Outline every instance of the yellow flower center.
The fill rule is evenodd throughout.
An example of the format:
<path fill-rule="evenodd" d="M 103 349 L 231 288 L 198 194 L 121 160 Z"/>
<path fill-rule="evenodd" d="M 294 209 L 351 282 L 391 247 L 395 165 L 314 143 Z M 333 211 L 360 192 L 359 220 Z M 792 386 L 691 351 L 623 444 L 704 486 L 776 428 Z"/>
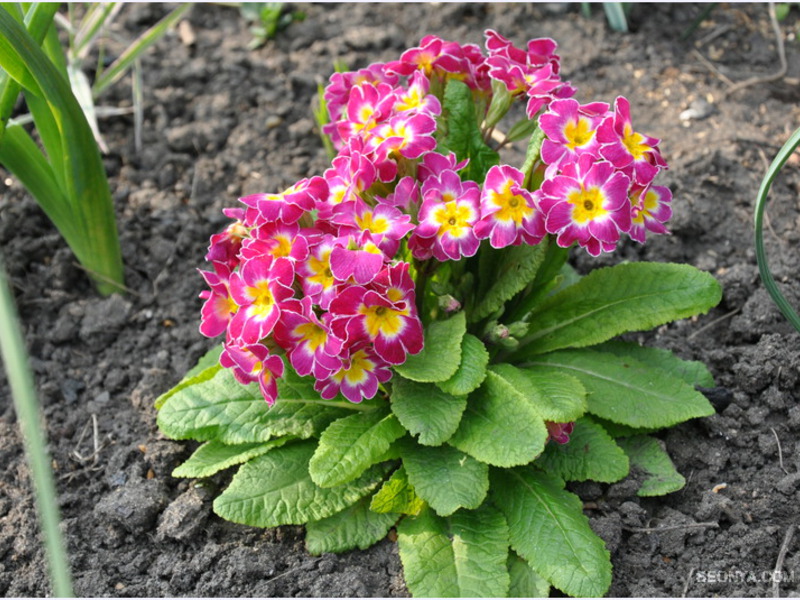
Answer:
<path fill-rule="evenodd" d="M 572 217 L 575 222 L 581 225 L 599 218 L 609 213 L 603 206 L 603 195 L 599 188 L 593 187 L 585 189 L 582 185 L 580 189 L 569 194 L 568 200 L 573 206 Z"/>
<path fill-rule="evenodd" d="M 468 205 L 459 205 L 456 201 L 451 201 L 437 207 L 433 216 L 434 220 L 440 225 L 438 236 L 448 234 L 452 237 L 459 238 L 463 236 L 470 226 L 469 221 L 473 214 L 473 212 Z"/>
<path fill-rule="evenodd" d="M 308 279 L 313 283 L 321 285 L 325 290 L 334 284 L 334 278 L 330 269 L 330 258 L 331 250 L 327 250 L 322 253 L 321 259 L 312 255 L 309 259 L 308 265 L 313 274 Z"/>
<path fill-rule="evenodd" d="M 253 297 L 252 309 L 251 309 L 256 316 L 265 317 L 272 311 L 274 300 L 273 296 L 269 288 L 269 283 L 266 281 L 260 281 L 253 287 L 249 288 L 250 295 Z"/>
<path fill-rule="evenodd" d="M 381 333 L 387 337 L 395 337 L 403 328 L 403 321 L 401 317 L 408 315 L 408 309 L 397 310 L 392 308 L 381 306 L 377 306 L 367 307 L 362 305 L 359 309 L 360 313 L 365 316 L 365 327 L 370 338 L 375 338 Z"/>
<path fill-rule="evenodd" d="M 363 216 L 355 218 L 356 222 L 361 229 L 369 231 L 374 234 L 382 234 L 389 230 L 389 222 L 384 218 L 375 218 L 371 212 L 366 212 Z"/>
<path fill-rule="evenodd" d="M 512 221 L 519 227 L 524 219 L 528 217 L 533 213 L 534 209 L 528 205 L 524 197 L 520 195 L 516 195 L 510 190 L 514 181 L 508 180 L 504 185 L 499 192 L 490 192 L 492 201 L 494 205 L 500 207 L 500 210 L 495 213 L 495 219 L 506 222 Z"/>
<path fill-rule="evenodd" d="M 644 138 L 641 134 L 634 132 L 630 126 L 626 124 L 624 131 L 623 144 L 633 157 L 636 160 L 640 160 L 650 148 L 644 142 Z"/>
<path fill-rule="evenodd" d="M 306 341 L 310 350 L 314 352 L 327 341 L 327 334 L 323 328 L 312 322 L 308 322 L 297 326 L 293 332 L 296 336 L 300 337 L 302 341 Z"/>
<path fill-rule="evenodd" d="M 584 118 L 579 117 L 577 121 L 569 120 L 564 129 L 564 134 L 567 141 L 567 147 L 573 150 L 577 147 L 581 147 L 589 143 L 592 139 L 595 133 L 592 129 L 589 120 Z"/>

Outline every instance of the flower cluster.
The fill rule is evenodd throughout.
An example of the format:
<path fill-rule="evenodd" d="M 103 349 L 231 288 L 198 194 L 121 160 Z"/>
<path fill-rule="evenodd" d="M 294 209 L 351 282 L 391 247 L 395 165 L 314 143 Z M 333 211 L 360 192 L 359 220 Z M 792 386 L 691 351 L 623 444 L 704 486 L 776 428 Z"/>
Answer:
<path fill-rule="evenodd" d="M 663 234 L 669 213 L 669 189 L 651 184 L 658 171 L 666 167 L 654 139 L 633 131 L 626 99 L 618 98 L 612 111 L 604 102 L 581 105 L 571 98 L 576 90 L 560 78 L 556 43 L 549 39 L 532 40 L 521 50 L 493 30 L 486 31 L 486 54 L 476 44 L 463 45 L 428 35 L 394 61 L 332 76 L 324 94 L 331 121 L 324 126 L 338 153 L 324 174 L 299 181 L 282 192 L 240 197 L 241 207 L 224 211 L 235 222 L 213 237 L 206 257 L 214 270 L 201 272 L 209 288 L 203 292 L 201 333 L 210 337 L 226 334 L 220 362 L 243 384 L 255 382 L 270 405 L 277 397 L 277 381 L 284 373 L 283 355 L 299 376 L 313 375 L 319 395 L 330 400 L 340 393 L 353 402 L 373 397 L 407 356 L 422 351 L 423 337 L 414 278 L 420 272 L 430 273 L 438 263 L 474 256 L 485 239 L 489 248 L 538 243 L 550 233 L 563 248 L 577 242 L 593 255 L 612 250 L 623 232 L 643 243 L 646 230 Z M 526 188 L 526 174 L 510 165 L 493 165 L 478 182 L 461 176 L 469 161 L 451 152 L 438 152 L 445 89 L 451 80 L 463 82 L 486 115 L 496 95 L 526 102 L 526 113 L 545 133 L 539 166 L 545 177 L 539 189 Z"/>

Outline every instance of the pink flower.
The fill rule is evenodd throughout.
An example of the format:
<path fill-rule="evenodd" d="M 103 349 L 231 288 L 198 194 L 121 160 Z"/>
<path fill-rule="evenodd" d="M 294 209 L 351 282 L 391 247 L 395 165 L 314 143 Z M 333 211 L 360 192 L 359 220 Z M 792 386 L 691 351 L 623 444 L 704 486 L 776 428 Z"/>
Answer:
<path fill-rule="evenodd" d="M 474 233 L 480 239 L 489 238 L 492 247 L 501 248 L 511 245 L 518 245 L 524 242 L 531 245 L 539 243 L 546 234 L 543 216 L 535 205 L 533 197 L 530 192 L 523 188 L 524 173 L 508 165 L 494 166 L 488 171 L 481 198 L 481 219 L 475 224 Z"/>
<path fill-rule="evenodd" d="M 198 297 L 205 300 L 201 310 L 201 318 L 200 333 L 207 337 L 212 338 L 225 332 L 232 317 L 237 312 L 238 307 L 231 297 L 229 287 L 229 273 L 198 271 L 212 290 L 203 290 Z M 223 269 L 218 267 L 218 271 Z"/>
<path fill-rule="evenodd" d="M 284 370 L 284 364 L 280 356 L 270 355 L 269 350 L 263 344 L 254 344 L 241 346 L 226 344 L 220 357 L 220 363 L 223 367 L 231 369 L 235 378 L 243 385 L 248 385 L 253 382 L 258 382 L 260 392 L 270 406 L 274 405 L 278 393 L 277 386 L 277 379 L 283 376 Z"/>
<path fill-rule="evenodd" d="M 369 158 L 356 149 L 347 154 L 341 154 L 332 161 L 332 167 L 325 171 L 324 178 L 328 185 L 329 193 L 326 199 L 318 205 L 320 218 L 329 219 L 334 208 L 342 203 L 355 202 L 376 180 L 377 175 L 375 166 Z"/>
<path fill-rule="evenodd" d="M 539 118 L 540 127 L 547 137 L 542 143 L 541 152 L 542 161 L 550 166 L 547 173 L 554 174 L 565 162 L 574 162 L 581 154 L 588 153 L 597 156 L 600 145 L 596 135 L 597 128 L 608 113 L 608 104 L 599 102 L 583 105 L 572 99 L 553 101 L 550 105 L 548 111 Z"/>
<path fill-rule="evenodd" d="M 289 224 L 297 222 L 303 214 L 314 209 L 317 203 L 328 196 L 328 185 L 322 177 L 313 177 L 309 179 L 303 179 L 280 193 L 276 194 L 255 194 L 240 198 L 241 202 L 250 208 L 255 209 L 258 215 L 256 225 L 280 220 Z"/>
<path fill-rule="evenodd" d="M 366 83 L 376 84 L 387 83 L 393 87 L 397 85 L 399 78 L 394 74 L 386 72 L 382 63 L 373 63 L 367 67 L 354 72 L 336 73 L 331 75 L 330 82 L 325 89 L 324 95 L 331 120 L 336 121 L 341 117 L 344 107 L 348 102 L 350 91 L 353 87 Z"/>
<path fill-rule="evenodd" d="M 562 445 L 568 443 L 570 434 L 573 432 L 574 426 L 574 422 L 564 423 L 558 423 L 549 421 L 545 421 L 545 424 L 548 431 L 548 436 L 546 443 L 552 440 Z"/>
<path fill-rule="evenodd" d="M 244 239 L 249 238 L 249 229 L 244 223 L 245 213 L 244 209 L 223 209 L 224 214 L 236 220 L 225 228 L 222 232 L 211 236 L 210 243 L 205 259 L 215 265 L 223 265 L 229 272 L 234 270 L 239 264 L 238 254 Z"/>
<path fill-rule="evenodd" d="M 319 392 L 322 398 L 329 400 L 335 398 L 340 391 L 350 402 L 359 403 L 364 399 L 369 399 L 374 397 L 378 390 L 379 384 L 388 381 L 393 376 L 387 364 L 377 356 L 373 350 L 366 345 L 357 349 L 353 349 L 341 370 L 324 380 L 318 380 L 313 387 Z"/>
<path fill-rule="evenodd" d="M 280 222 L 269 222 L 253 230 L 254 237 L 245 241 L 242 246 L 240 257 L 246 261 L 268 255 L 278 258 L 288 258 L 295 262 L 304 260 L 308 255 L 308 241 L 305 236 L 301 234 L 301 229 L 297 223 L 287 224 Z"/>
<path fill-rule="evenodd" d="M 652 181 L 659 170 L 666 168 L 666 164 L 658 148 L 659 140 L 634 131 L 630 115 L 630 106 L 627 99 L 621 96 L 616 98 L 614 115 L 606 119 L 598 128 L 597 136 L 601 145 L 600 154 L 617 168 L 632 170 L 631 178 L 639 184 L 646 185 Z"/>
<path fill-rule="evenodd" d="M 323 379 L 340 370 L 343 362 L 337 357 L 342 350 L 343 342 L 332 333 L 327 325 L 315 315 L 310 297 L 305 297 L 301 300 L 290 299 L 284 303 L 281 318 L 275 325 L 274 336 L 277 343 L 286 350 L 290 362 L 300 376 L 312 375 L 318 379 Z"/>
<path fill-rule="evenodd" d="M 422 71 L 416 71 L 411 75 L 409 84 L 407 88 L 398 88 L 395 93 L 396 99 L 393 108 L 396 113 L 409 112 L 414 113 L 421 112 L 434 116 L 441 114 L 441 105 L 439 99 L 435 96 L 429 93 L 430 83 L 428 79 Z"/>
<path fill-rule="evenodd" d="M 412 176 L 405 176 L 396 184 L 394 192 L 388 195 L 385 199 L 377 197 L 378 202 L 390 206 L 397 207 L 403 210 L 409 210 L 412 205 L 418 205 L 420 198 L 420 193 L 417 181 Z M 433 153 L 427 153 L 424 157 L 428 156 Z"/>
<path fill-rule="evenodd" d="M 632 213 L 632 223 L 629 235 L 632 239 L 640 243 L 645 243 L 646 231 L 661 234 L 669 233 L 664 224 L 672 217 L 672 211 L 670 204 L 672 194 L 669 188 L 663 186 L 649 185 L 643 187 L 636 185 L 631 193 Z"/>
<path fill-rule="evenodd" d="M 568 163 L 561 174 L 552 179 L 545 180 L 537 193 L 540 197 L 539 206 L 546 215 L 545 225 L 548 233 L 557 234 L 557 244 L 562 247 L 569 247 L 575 240 L 593 256 L 598 256 L 601 251 L 612 252 L 620 236 L 620 232 L 627 232 L 631 225 L 631 211 L 627 193 L 631 180 L 624 174 L 616 170 L 607 162 L 596 162 L 591 155 L 583 154 L 577 163 Z"/>
<path fill-rule="evenodd" d="M 338 291 L 338 284 L 331 270 L 330 258 L 333 250 L 338 244 L 334 235 L 324 234 L 317 243 L 310 248 L 309 258 L 298 266 L 298 273 L 301 277 L 301 285 L 304 294 L 309 297 L 325 311 Z"/>
<path fill-rule="evenodd" d="M 434 151 L 424 155 L 419 165 L 417 174 L 419 181 L 423 183 L 430 177 L 438 177 L 443 171 L 459 171 L 466 167 L 469 162 L 469 158 L 459 162 L 458 161 L 455 153 L 451 152 L 446 156 Z"/>
<path fill-rule="evenodd" d="M 346 282 L 352 277 L 356 284 L 363 285 L 371 282 L 382 268 L 386 258 L 368 231 L 363 231 L 359 236 L 347 236 L 340 238 L 332 250 L 330 256 L 330 268 L 333 275 L 339 282 Z"/>
<path fill-rule="evenodd" d="M 390 157 L 397 155 L 410 159 L 416 159 L 435 148 L 437 142 L 433 136 L 436 130 L 436 120 L 431 116 L 425 113 L 410 114 L 400 113 L 374 130 L 374 136 L 371 143 L 375 144 L 375 155 L 380 158 Z"/>
<path fill-rule="evenodd" d="M 379 204 L 372 208 L 360 199 L 359 201 L 340 206 L 335 209 L 331 222 L 340 226 L 341 235 L 359 235 L 364 231 L 370 232 L 372 238 L 387 257 L 392 257 L 397 251 L 401 241 L 408 232 L 414 229 L 410 216 L 393 207 L 386 204 Z"/>
<path fill-rule="evenodd" d="M 280 303 L 293 295 L 292 285 L 294 277 L 294 272 L 291 261 L 285 258 L 274 259 L 269 254 L 261 258 L 249 260 L 243 264 L 240 270 L 230 276 L 230 289 L 232 298 L 239 308 L 232 318 L 229 327 L 230 339 L 239 340 L 244 344 L 255 344 L 270 334 L 280 315 Z"/>
<path fill-rule="evenodd" d="M 346 108 L 346 118 L 337 122 L 337 129 L 342 141 L 346 144 L 352 137 L 360 137 L 367 140 L 371 134 L 372 129 L 389 117 L 391 113 L 394 100 L 393 88 L 390 84 L 381 83 L 376 85 L 366 82 L 351 89 Z"/>
<path fill-rule="evenodd" d="M 411 238 L 429 238 L 433 240 L 432 253 L 439 261 L 458 260 L 463 256 L 472 256 L 477 252 L 480 242 L 472 230 L 480 215 L 479 207 L 480 187 L 472 181 L 462 181 L 455 171 L 443 171 L 438 178 L 428 178 L 423 185 L 423 201 L 419 214 L 419 223 Z M 423 251 L 427 245 L 424 241 L 410 241 L 409 246 L 415 248 L 414 257 L 421 258 L 416 249 Z"/>
<path fill-rule="evenodd" d="M 415 70 L 420 70 L 429 78 L 434 71 L 453 73 L 464 72 L 465 68 L 464 60 L 458 43 L 446 42 L 435 35 L 426 35 L 420 42 L 419 46 L 409 49 L 402 53 L 400 59 L 386 64 L 387 71 L 401 75 L 411 75 Z"/>

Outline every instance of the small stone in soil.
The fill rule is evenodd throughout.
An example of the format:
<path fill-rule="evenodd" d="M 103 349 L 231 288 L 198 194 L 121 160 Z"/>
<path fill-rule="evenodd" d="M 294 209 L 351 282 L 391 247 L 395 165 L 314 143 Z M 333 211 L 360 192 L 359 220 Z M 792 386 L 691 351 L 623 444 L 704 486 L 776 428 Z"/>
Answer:
<path fill-rule="evenodd" d="M 203 525 L 209 513 L 209 506 L 205 501 L 207 494 L 202 488 L 192 487 L 172 501 L 160 517 L 157 529 L 157 539 L 162 540 L 169 538 L 180 541 L 190 538 L 196 534 Z"/>
<path fill-rule="evenodd" d="M 119 525 L 131 533 L 143 533 L 151 528 L 159 512 L 165 508 L 169 501 L 165 485 L 156 479 L 142 481 L 131 481 L 102 498 L 95 507 L 95 512 L 99 518 L 107 523 Z"/>

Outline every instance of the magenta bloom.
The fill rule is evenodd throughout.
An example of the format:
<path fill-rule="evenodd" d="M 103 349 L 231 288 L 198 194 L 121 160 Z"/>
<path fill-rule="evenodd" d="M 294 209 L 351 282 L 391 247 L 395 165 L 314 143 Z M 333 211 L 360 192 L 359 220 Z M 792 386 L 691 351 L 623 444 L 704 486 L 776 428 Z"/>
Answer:
<path fill-rule="evenodd" d="M 373 342 L 375 351 L 382 359 L 391 364 L 402 364 L 406 359 L 406 354 L 417 354 L 423 348 L 423 336 L 421 323 L 415 312 L 414 306 L 403 299 L 393 302 L 387 297 L 375 291 L 358 286 L 352 286 L 343 291 L 331 304 L 330 312 L 334 316 L 331 325 L 335 334 L 350 346 L 366 339 Z"/>
<path fill-rule="evenodd" d="M 285 349 L 290 362 L 300 376 L 312 375 L 318 379 L 323 379 L 340 370 L 342 366 L 341 360 L 338 356 L 342 349 L 344 343 L 332 333 L 327 325 L 316 316 L 309 297 L 305 297 L 301 301 L 292 299 L 287 301 L 282 307 L 281 319 L 275 324 L 274 337 L 278 344 Z"/>
<path fill-rule="evenodd" d="M 391 379 L 392 373 L 387 364 L 377 356 L 373 350 L 366 345 L 352 351 L 341 370 L 324 380 L 318 380 L 313 387 L 319 392 L 322 398 L 329 400 L 335 398 L 340 391 L 350 402 L 359 403 L 364 399 L 370 399 L 377 393 L 379 385 Z"/>
<path fill-rule="evenodd" d="M 203 290 L 198 297 L 205 300 L 201 310 L 201 318 L 200 333 L 207 337 L 212 338 L 225 332 L 232 317 L 237 312 L 238 307 L 230 295 L 229 282 L 229 273 L 198 271 L 212 290 Z M 218 272 L 226 269 L 218 267 Z"/>
<path fill-rule="evenodd" d="M 283 376 L 284 370 L 284 364 L 280 356 L 270 355 L 269 350 L 263 344 L 254 344 L 243 346 L 226 344 L 220 358 L 220 363 L 223 367 L 231 369 L 235 378 L 244 385 L 248 385 L 253 382 L 258 382 L 260 392 L 269 405 L 273 405 L 278 394 L 277 385 L 277 379 Z"/>
<path fill-rule="evenodd" d="M 375 155 L 382 158 L 390 157 L 394 154 L 411 159 L 416 159 L 435 148 L 437 142 L 433 136 L 436 130 L 436 120 L 431 116 L 425 113 L 412 114 L 408 113 L 401 113 L 375 129 L 373 139 L 371 143 L 376 144 Z"/>
<path fill-rule="evenodd" d="M 529 191 L 523 188 L 524 173 L 508 165 L 492 166 L 487 174 L 481 198 L 481 219 L 475 224 L 474 233 L 480 239 L 489 238 L 492 247 L 501 248 L 511 245 L 518 245 L 524 242 L 531 245 L 539 243 L 546 234 L 543 216 L 535 205 L 533 197 Z"/>
<path fill-rule="evenodd" d="M 332 162 L 332 167 L 324 172 L 324 178 L 328 185 L 329 193 L 326 199 L 318 205 L 320 218 L 329 219 L 333 209 L 340 204 L 356 201 L 376 180 L 377 174 L 374 164 L 361 152 L 355 150 L 347 155 L 340 154 Z"/>
<path fill-rule="evenodd" d="M 480 215 L 479 205 L 480 187 L 472 181 L 462 181 L 455 171 L 443 171 L 438 178 L 428 178 L 423 185 L 423 201 L 419 214 L 419 223 L 412 237 L 433 238 L 432 254 L 440 261 L 458 260 L 463 256 L 473 256 L 481 243 L 472 230 Z M 417 242 L 422 248 L 426 244 Z"/>
<path fill-rule="evenodd" d="M 646 185 L 652 181 L 660 169 L 666 168 L 666 164 L 658 148 L 659 140 L 634 131 L 630 115 L 630 106 L 627 99 L 621 96 L 615 100 L 615 108 L 613 117 L 608 118 L 598 127 L 597 136 L 601 145 L 600 154 L 617 168 L 632 170 L 632 179 L 642 185 Z"/>
<path fill-rule="evenodd" d="M 236 220 L 219 233 L 211 236 L 210 243 L 205 259 L 215 265 L 223 265 L 229 272 L 234 270 L 239 264 L 238 254 L 244 239 L 249 238 L 249 228 L 244 224 L 245 210 L 240 208 L 223 209 L 224 214 Z"/>
<path fill-rule="evenodd" d="M 386 71 L 382 63 L 373 63 L 367 67 L 354 72 L 335 73 L 330 76 L 330 83 L 326 86 L 324 94 L 328 111 L 332 121 L 339 120 L 348 101 L 350 92 L 353 87 L 365 83 L 370 83 L 376 85 L 382 83 L 387 83 L 394 87 L 400 79 L 395 75 Z"/>
<path fill-rule="evenodd" d="M 349 97 L 346 107 L 346 118 L 337 123 L 338 132 L 345 145 L 352 137 L 361 137 L 366 140 L 371 135 L 371 131 L 377 124 L 382 122 L 390 116 L 394 100 L 393 87 L 387 83 L 373 84 L 365 82 L 352 88 Z"/>
<path fill-rule="evenodd" d="M 597 129 L 601 122 L 608 114 L 608 104 L 600 102 L 583 105 L 572 99 L 552 101 L 547 112 L 539 118 L 540 127 L 547 137 L 542 143 L 541 152 L 542 161 L 550 166 L 548 173 L 555 173 L 563 163 L 576 161 L 581 154 L 588 153 L 597 156 L 600 144 L 596 135 Z"/>
<path fill-rule="evenodd" d="M 295 262 L 305 260 L 308 255 L 308 239 L 301 233 L 301 229 L 297 223 L 289 224 L 278 222 L 272 222 L 261 225 L 253 231 L 254 237 L 244 241 L 240 255 L 243 261 L 260 258 L 265 255 L 270 255 L 276 258 L 288 258 Z"/>
<path fill-rule="evenodd" d="M 465 71 L 465 62 L 461 52 L 461 48 L 457 43 L 445 41 L 435 35 L 427 35 L 421 39 L 419 46 L 405 50 L 398 61 L 390 62 L 386 64 L 387 71 L 401 75 L 410 75 L 415 71 L 420 70 L 429 78 L 434 71 L 450 73 L 461 73 Z"/>
<path fill-rule="evenodd" d="M 320 177 L 313 177 L 309 179 L 303 179 L 279 194 L 255 194 L 240 198 L 241 202 L 250 208 L 256 209 L 258 216 L 256 225 L 279 220 L 290 224 L 298 221 L 302 215 L 314 209 L 317 203 L 327 197 L 328 193 L 327 183 Z"/>
<path fill-rule="evenodd" d="M 339 239 L 340 243 L 333 248 L 330 257 L 330 267 L 333 275 L 339 282 L 347 282 L 351 277 L 356 284 L 363 285 L 371 282 L 383 267 L 386 257 L 373 239 L 369 231 L 363 231 L 359 236 L 345 236 Z"/>
<path fill-rule="evenodd" d="M 620 237 L 620 233 L 629 231 L 631 224 L 631 212 L 628 197 L 629 178 L 606 162 L 595 162 L 591 155 L 586 154 L 581 156 L 578 162 L 567 164 L 561 174 L 550 180 L 545 180 L 537 193 L 540 197 L 539 206 L 546 215 L 545 225 L 548 233 L 557 234 L 557 244 L 562 247 L 569 247 L 575 240 L 593 256 L 598 256 L 601 251 L 612 251 Z"/>
<path fill-rule="evenodd" d="M 396 113 L 408 112 L 413 113 L 422 112 L 432 116 L 436 116 L 441 114 L 441 104 L 437 97 L 429 93 L 430 83 L 428 79 L 422 71 L 417 71 L 412 74 L 407 88 L 398 88 L 396 91 L 396 99 L 393 108 Z"/>
<path fill-rule="evenodd" d="M 548 436 L 546 443 L 552 440 L 562 445 L 568 443 L 574 428 L 574 422 L 562 423 L 558 423 L 549 421 L 545 421 L 545 424 L 548 431 Z"/>
<path fill-rule="evenodd" d="M 269 255 L 261 258 L 250 260 L 243 264 L 240 270 L 230 276 L 230 289 L 232 298 L 239 307 L 229 325 L 229 339 L 240 340 L 244 344 L 255 344 L 270 334 L 280 315 L 280 303 L 293 295 L 292 285 L 294 277 L 294 271 L 291 261 L 285 258 L 276 258 Z"/>
<path fill-rule="evenodd" d="M 419 186 L 415 178 L 408 176 L 404 176 L 396 185 L 394 192 L 385 198 L 376 197 L 379 203 L 399 208 L 407 211 L 413 205 L 418 205 L 420 198 L 420 193 Z M 426 157 L 433 153 L 427 153 Z"/>
<path fill-rule="evenodd" d="M 418 170 L 417 174 L 419 181 L 424 183 L 429 177 L 439 177 L 445 171 L 459 171 L 466 167 L 469 162 L 469 158 L 458 163 L 455 153 L 451 152 L 446 156 L 436 152 L 429 152 L 422 157 L 422 160 L 418 166 Z"/>
<path fill-rule="evenodd" d="M 408 232 L 414 229 L 410 216 L 393 207 L 386 204 L 378 204 L 373 208 L 360 200 L 356 202 L 341 205 L 335 209 L 331 222 L 341 226 L 340 231 L 341 235 L 351 235 L 358 236 L 364 231 L 369 232 L 372 238 L 387 257 L 392 257 L 397 251 L 401 241 Z"/>
<path fill-rule="evenodd" d="M 654 233 L 663 234 L 669 233 L 664 224 L 671 218 L 672 214 L 670 203 L 672 194 L 669 188 L 662 186 L 648 185 L 644 187 L 635 186 L 631 194 L 632 212 L 632 223 L 629 235 L 632 239 L 640 243 L 645 243 L 646 232 L 650 231 Z"/>
<path fill-rule="evenodd" d="M 301 285 L 304 294 L 309 297 L 325 311 L 338 291 L 338 284 L 331 270 L 330 257 L 334 248 L 340 244 L 333 235 L 327 234 L 320 238 L 318 242 L 310 248 L 309 258 L 298 266 L 298 273 L 301 277 Z"/>

